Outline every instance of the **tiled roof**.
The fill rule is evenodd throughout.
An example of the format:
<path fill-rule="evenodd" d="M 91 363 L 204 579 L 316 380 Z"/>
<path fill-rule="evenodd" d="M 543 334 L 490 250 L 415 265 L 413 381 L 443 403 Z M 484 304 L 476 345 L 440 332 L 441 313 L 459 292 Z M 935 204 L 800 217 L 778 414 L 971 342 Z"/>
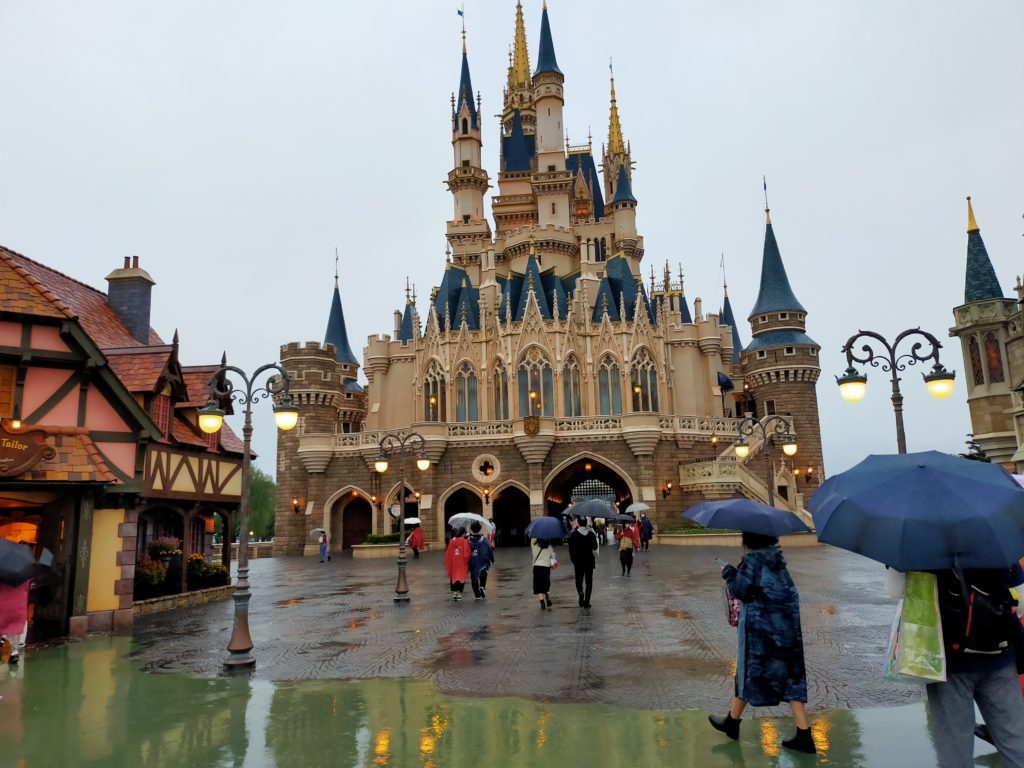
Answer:
<path fill-rule="evenodd" d="M 965 303 L 1005 298 L 979 229 L 975 229 L 968 232 L 967 263 L 965 285 Z"/>
<path fill-rule="evenodd" d="M 630 202 L 635 203 L 638 202 L 632 193 L 628 175 L 624 165 L 620 164 L 617 178 L 616 191 L 612 203 Z"/>
<path fill-rule="evenodd" d="M 471 117 L 471 124 L 473 129 L 478 128 L 478 118 L 471 81 L 467 54 L 465 49 L 462 54 L 462 58 L 460 82 L 458 94 L 458 103 L 456 109 L 456 114 L 461 113 L 464 102 L 466 105 Z"/>
<path fill-rule="evenodd" d="M 0 247 L 0 310 L 28 314 L 55 317 L 73 317 L 74 313 L 51 292 L 21 266 L 16 254 Z"/>
<path fill-rule="evenodd" d="M 208 441 L 205 437 L 200 435 L 176 413 L 172 423 L 172 437 L 177 443 L 204 448 L 208 448 Z"/>
<path fill-rule="evenodd" d="M 206 366 L 182 366 L 182 373 L 188 396 L 186 400 L 178 403 L 178 407 L 202 407 L 207 404 L 209 396 L 209 383 L 210 379 L 220 366 L 216 365 Z"/>
<path fill-rule="evenodd" d="M 776 311 L 806 311 L 796 298 L 790 285 L 770 219 L 766 226 L 760 286 L 757 299 L 749 317 Z"/>
<path fill-rule="evenodd" d="M 167 367 L 173 347 L 169 345 L 130 349 L 104 350 L 110 367 L 128 390 L 134 393 L 155 393 L 160 378 Z"/>
<path fill-rule="evenodd" d="M 550 72 L 562 74 L 557 64 L 548 15 L 548 10 L 545 3 L 542 13 L 542 17 L 537 66 L 535 70 L 534 75 L 546 72 Z"/>
<path fill-rule="evenodd" d="M 746 347 L 745 351 L 753 351 L 772 347 L 801 345 L 821 348 L 817 343 L 802 331 L 786 330 L 774 330 L 755 335 L 750 344 Z"/>
<path fill-rule="evenodd" d="M 86 429 L 70 427 L 46 427 L 49 434 L 45 443 L 54 447 L 57 452 L 53 459 L 41 461 L 24 475 L 23 479 L 29 481 L 92 482 L 101 482 L 105 483 L 118 482 L 117 478 L 97 450 Z"/>
<path fill-rule="evenodd" d="M 414 308 L 411 301 L 407 300 L 402 319 L 399 335 L 399 340 L 404 343 L 412 341 L 414 337 L 414 329 L 416 324 L 413 316 Z"/>
<path fill-rule="evenodd" d="M 359 362 L 352 351 L 347 335 L 346 325 L 340 295 L 339 287 L 336 282 L 334 290 L 327 329 L 325 336 L 325 342 L 334 344 L 336 352 L 336 361 L 358 365 Z"/>
<path fill-rule="evenodd" d="M 730 301 L 727 292 L 724 297 L 724 302 L 721 317 L 721 323 L 730 327 L 732 331 L 733 348 L 732 361 L 738 364 L 740 361 L 740 353 L 743 348 L 743 344 L 740 335 L 738 326 L 734 316 Z"/>
<path fill-rule="evenodd" d="M 230 427 L 225 420 L 220 433 L 220 444 L 222 449 L 227 452 L 243 455 L 244 443 Z M 251 457 L 255 458 L 256 454 L 250 450 Z"/>
<path fill-rule="evenodd" d="M 0 253 L 4 254 L 4 260 L 18 267 L 39 284 L 43 293 L 49 292 L 58 306 L 66 308 L 65 315 L 77 318 L 87 333 L 101 349 L 145 346 L 133 337 L 114 310 L 107 302 L 106 294 L 47 266 L 7 249 L 0 248 Z M 150 345 L 162 345 L 163 341 L 156 332 L 151 329 L 149 339 Z"/>
<path fill-rule="evenodd" d="M 509 136 L 502 138 L 502 156 L 505 164 L 503 169 L 507 172 L 521 172 L 530 170 L 535 152 L 535 135 L 527 136 L 524 132 L 520 111 L 516 109 L 513 114 L 512 126 Z"/>

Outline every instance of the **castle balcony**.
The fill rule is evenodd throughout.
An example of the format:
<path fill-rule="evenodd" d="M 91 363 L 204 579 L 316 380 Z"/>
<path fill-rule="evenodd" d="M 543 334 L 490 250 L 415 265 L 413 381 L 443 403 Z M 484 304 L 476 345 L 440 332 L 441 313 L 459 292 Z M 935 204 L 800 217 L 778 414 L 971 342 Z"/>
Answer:
<path fill-rule="evenodd" d="M 678 486 L 683 491 L 697 492 L 710 500 L 721 500 L 742 496 L 764 504 L 768 504 L 768 487 L 761 475 L 763 471 L 760 461 L 752 469 L 748 463 L 733 457 L 720 456 L 713 459 L 706 459 L 680 465 Z M 776 491 L 773 504 L 778 508 L 792 512 L 808 526 L 813 528 L 813 521 L 805 506 L 804 494 L 795 491 L 789 500 Z M 796 488 L 796 481 L 784 466 L 778 466 L 775 480 L 783 479 L 791 490 Z"/>
<path fill-rule="evenodd" d="M 447 181 L 449 185 L 462 186 L 477 186 L 482 185 L 487 189 L 489 178 L 487 172 L 481 168 L 470 166 L 458 166 L 449 172 Z"/>

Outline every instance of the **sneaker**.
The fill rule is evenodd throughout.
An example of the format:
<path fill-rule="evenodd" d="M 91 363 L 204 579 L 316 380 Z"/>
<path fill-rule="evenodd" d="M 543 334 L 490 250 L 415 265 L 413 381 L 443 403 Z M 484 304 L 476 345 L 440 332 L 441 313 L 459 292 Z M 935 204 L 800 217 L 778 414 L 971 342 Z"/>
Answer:
<path fill-rule="evenodd" d="M 483 599 L 483 596 L 478 594 L 478 595 L 475 596 L 475 600 L 477 600 L 478 601 Z"/>
<path fill-rule="evenodd" d="M 12 653 L 9 657 L 9 665 L 14 666 L 19 663 L 20 657 L 18 653 Z"/>
<path fill-rule="evenodd" d="M 551 607 L 552 605 L 552 601 L 549 596 L 545 595 L 545 598 L 547 607 Z"/>
<path fill-rule="evenodd" d="M 463 595 L 460 593 L 456 593 L 455 599 L 456 601 L 460 601 L 463 599 Z"/>
<path fill-rule="evenodd" d="M 486 596 L 485 589 L 481 587 L 480 592 L 480 598 L 485 600 Z"/>

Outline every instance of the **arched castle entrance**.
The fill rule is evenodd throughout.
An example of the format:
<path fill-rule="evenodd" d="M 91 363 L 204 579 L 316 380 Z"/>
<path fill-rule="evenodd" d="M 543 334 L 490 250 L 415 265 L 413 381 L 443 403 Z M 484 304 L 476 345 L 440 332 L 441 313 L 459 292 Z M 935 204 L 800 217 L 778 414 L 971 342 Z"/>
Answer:
<path fill-rule="evenodd" d="M 456 513 L 467 512 L 483 515 L 483 502 L 481 497 L 476 491 L 466 487 L 460 487 L 445 495 L 441 509 L 443 514 L 442 525 L 440 526 L 441 536 L 446 536 L 449 519 Z"/>
<path fill-rule="evenodd" d="M 634 501 L 637 491 L 632 481 L 624 471 L 612 462 L 594 454 L 584 453 L 566 460 L 551 472 L 545 482 L 545 514 L 559 516 L 574 501 L 578 502 L 594 497 L 605 498 L 621 511 Z"/>
<path fill-rule="evenodd" d="M 326 524 L 328 532 L 331 552 L 338 552 L 349 549 L 356 544 L 363 544 L 372 530 L 372 509 L 369 499 L 359 489 L 345 488 L 329 502 Z"/>
<path fill-rule="evenodd" d="M 530 499 L 526 489 L 511 481 L 493 491 L 491 504 L 492 516 L 496 530 L 496 546 L 524 546 L 527 542 L 524 535 L 525 529 L 530 521 Z"/>

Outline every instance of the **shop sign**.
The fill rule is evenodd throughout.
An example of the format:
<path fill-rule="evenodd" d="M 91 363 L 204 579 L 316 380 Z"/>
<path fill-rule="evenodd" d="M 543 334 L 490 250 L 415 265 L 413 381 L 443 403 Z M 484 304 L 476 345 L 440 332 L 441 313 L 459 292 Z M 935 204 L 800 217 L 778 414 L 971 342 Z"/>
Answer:
<path fill-rule="evenodd" d="M 45 430 L 37 428 L 26 428 L 13 430 L 6 426 L 0 431 L 0 477 L 13 477 L 23 474 L 41 461 L 56 457 L 56 449 L 44 442 L 48 436 Z"/>

